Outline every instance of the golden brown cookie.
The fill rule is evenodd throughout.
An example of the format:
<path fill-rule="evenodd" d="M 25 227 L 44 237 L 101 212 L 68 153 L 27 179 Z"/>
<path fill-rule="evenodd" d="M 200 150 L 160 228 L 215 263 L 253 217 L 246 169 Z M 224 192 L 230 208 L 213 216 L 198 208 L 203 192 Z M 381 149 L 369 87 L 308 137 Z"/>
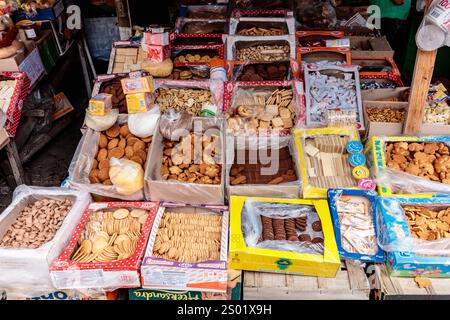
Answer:
<path fill-rule="evenodd" d="M 106 148 L 106 147 L 108 144 L 108 139 L 106 135 L 102 134 L 100 134 L 99 141 L 99 148 Z"/>
<path fill-rule="evenodd" d="M 119 140 L 118 138 L 114 138 L 110 140 L 108 144 L 107 149 L 110 150 L 118 146 Z"/>
<path fill-rule="evenodd" d="M 110 128 L 105 132 L 107 136 L 111 138 L 115 138 L 119 135 L 120 131 L 120 128 L 118 124 L 116 124 Z"/>
<path fill-rule="evenodd" d="M 126 149 L 125 148 L 127 144 L 127 143 L 126 139 L 122 138 L 121 138 L 118 144 L 118 147 L 122 148 Z"/>
<path fill-rule="evenodd" d="M 139 140 L 135 142 L 133 146 L 133 150 L 135 151 L 140 150 L 144 150 L 145 148 L 145 143 L 143 141 Z"/>
<path fill-rule="evenodd" d="M 147 153 L 145 151 L 141 150 L 140 151 L 139 149 L 134 151 L 134 155 L 139 156 L 142 160 L 145 164 L 145 162 L 147 158 Z"/>
<path fill-rule="evenodd" d="M 117 147 L 116 148 L 109 150 L 108 155 L 108 159 L 110 159 L 114 157 L 119 159 L 123 157 L 125 152 L 123 148 Z"/>
<path fill-rule="evenodd" d="M 112 183 L 110 179 L 105 179 L 107 180 L 103 181 L 103 185 L 112 185 Z"/>
<path fill-rule="evenodd" d="M 127 146 L 133 146 L 136 142 L 140 141 L 139 139 L 133 136 L 129 137 L 127 139 Z"/>
<path fill-rule="evenodd" d="M 95 159 L 93 159 L 93 162 L 91 170 L 93 169 L 97 169 L 98 167 L 98 161 Z"/>
<path fill-rule="evenodd" d="M 99 167 L 97 167 L 101 170 L 105 168 L 109 168 L 109 160 L 107 159 L 105 159 L 99 162 Z"/>
<path fill-rule="evenodd" d="M 107 149 L 102 148 L 98 153 L 97 159 L 99 162 L 105 159 L 107 159 L 108 155 L 108 153 Z"/>
<path fill-rule="evenodd" d="M 147 143 L 151 143 L 152 139 L 152 136 L 149 137 L 140 139 L 144 142 Z"/>
<path fill-rule="evenodd" d="M 131 157 L 130 160 L 140 164 L 141 165 L 143 164 L 143 160 L 138 156 L 134 155 L 136 156 Z"/>
<path fill-rule="evenodd" d="M 126 137 L 130 132 L 129 131 L 128 125 L 126 124 L 120 127 L 120 134 L 122 137 Z"/>
<path fill-rule="evenodd" d="M 109 168 L 104 168 L 100 170 L 98 174 L 98 179 L 103 182 L 104 181 L 108 179 L 109 179 Z"/>
<path fill-rule="evenodd" d="M 125 154 L 128 159 L 129 159 L 134 156 L 134 154 L 133 147 L 131 146 L 127 146 L 125 149 Z"/>

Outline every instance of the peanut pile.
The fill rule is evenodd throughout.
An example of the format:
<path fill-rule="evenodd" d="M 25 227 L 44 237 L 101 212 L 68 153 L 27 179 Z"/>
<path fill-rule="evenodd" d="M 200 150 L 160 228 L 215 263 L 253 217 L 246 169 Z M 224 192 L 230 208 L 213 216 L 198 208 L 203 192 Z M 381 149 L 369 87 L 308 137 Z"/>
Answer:
<path fill-rule="evenodd" d="M 366 109 L 369 120 L 375 122 L 386 122 L 399 123 L 403 122 L 405 115 L 405 110 L 398 109 L 380 108 L 370 107 Z"/>
<path fill-rule="evenodd" d="M 52 240 L 62 224 L 67 214 L 70 210 L 73 204 L 71 200 L 67 199 L 63 200 L 44 199 L 35 202 L 25 207 L 19 215 L 16 220 L 8 229 L 4 237 L 0 242 L 0 247 L 27 248 L 35 249 Z"/>
<path fill-rule="evenodd" d="M 237 49 L 236 56 L 236 60 L 244 61 L 248 60 L 251 61 L 276 61 L 285 60 L 289 59 L 290 49 L 289 45 L 257 45 L 246 48 Z"/>

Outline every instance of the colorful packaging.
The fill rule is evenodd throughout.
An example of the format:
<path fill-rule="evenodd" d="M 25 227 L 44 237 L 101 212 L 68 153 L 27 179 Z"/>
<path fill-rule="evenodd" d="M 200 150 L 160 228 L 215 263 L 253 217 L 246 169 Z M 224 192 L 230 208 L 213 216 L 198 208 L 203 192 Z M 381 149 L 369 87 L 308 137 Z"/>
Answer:
<path fill-rule="evenodd" d="M 126 96 L 126 100 L 127 104 L 128 114 L 139 113 L 147 112 L 151 107 L 152 103 L 152 96 L 151 94 L 147 92 L 142 92 L 144 93 L 139 93 L 127 94 Z"/>
<path fill-rule="evenodd" d="M 89 100 L 88 112 L 92 115 L 97 116 L 103 116 L 112 110 L 112 96 L 111 94 L 101 93 L 102 94 L 98 94 Z"/>
<path fill-rule="evenodd" d="M 121 79 L 121 82 L 124 95 L 125 94 L 142 93 L 146 93 L 146 92 L 150 93 L 154 92 L 154 86 L 153 77 L 151 76 L 144 76 L 146 77 L 131 78 L 127 78 Z"/>

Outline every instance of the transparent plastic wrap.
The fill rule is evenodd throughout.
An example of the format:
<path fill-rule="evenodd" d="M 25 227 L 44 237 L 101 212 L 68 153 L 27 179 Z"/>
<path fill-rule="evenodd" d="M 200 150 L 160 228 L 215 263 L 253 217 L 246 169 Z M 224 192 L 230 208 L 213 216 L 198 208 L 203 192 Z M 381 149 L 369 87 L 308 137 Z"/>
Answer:
<path fill-rule="evenodd" d="M 194 116 L 200 116 L 203 107 L 207 104 L 217 106 L 217 114 L 223 111 L 223 95 L 224 85 L 222 81 L 209 80 L 205 81 L 179 80 L 156 79 L 155 82 L 155 102 L 159 105 L 162 114 L 166 113 L 172 107 L 176 112 L 185 111 Z"/>
<path fill-rule="evenodd" d="M 325 28 L 329 27 L 333 27 L 337 25 L 337 17 L 335 7 L 333 6 L 332 1 L 327 1 L 329 0 L 319 2 L 314 0 L 300 0 L 295 3 L 294 9 L 294 13 L 298 24 L 299 24 L 303 27 L 321 27 Z"/>
<path fill-rule="evenodd" d="M 128 124 L 130 133 L 140 138 L 146 138 L 153 135 L 155 131 L 158 127 L 157 125 L 160 117 L 160 110 L 157 104 L 148 111 L 143 113 L 130 114 L 128 117 Z"/>
<path fill-rule="evenodd" d="M 140 287 L 140 266 L 144 255 L 146 244 L 159 207 L 159 203 L 149 202 L 97 202 L 90 205 L 84 212 L 66 248 L 51 265 L 50 270 L 51 278 L 55 288 L 60 289 L 76 289 L 88 294 L 93 291 L 110 291 L 120 288 L 131 288 Z"/>
<path fill-rule="evenodd" d="M 319 126 L 325 124 L 327 111 L 331 109 L 350 110 L 357 112 L 358 116 L 358 121 L 357 126 L 358 130 L 364 130 L 364 125 L 362 107 L 362 101 L 360 89 L 359 76 L 357 66 L 345 65 L 337 66 L 329 65 L 317 66 L 316 65 L 304 65 L 305 81 L 306 113 L 306 124 L 309 126 Z"/>
<path fill-rule="evenodd" d="M 263 202 L 252 200 L 246 200 L 242 214 L 242 230 L 246 244 L 249 248 L 257 248 L 296 252 L 297 253 L 322 254 L 324 250 L 323 241 L 323 234 L 320 221 L 313 206 L 294 204 Z"/>
<path fill-rule="evenodd" d="M 243 36 L 232 36 L 227 39 L 227 60 L 248 61 L 285 61 L 291 59 L 295 59 L 296 52 L 295 51 L 295 35 L 283 35 L 281 36 L 267 36 L 263 37 Z"/>
<path fill-rule="evenodd" d="M 194 205 L 188 205 L 177 203 L 162 203 L 155 220 L 149 239 L 141 269 L 142 288 L 161 290 L 188 290 L 218 292 L 225 292 L 227 288 L 228 233 L 229 217 L 228 207 L 222 206 Z M 179 281 L 171 281 L 174 271 L 179 275 Z M 213 274 L 210 268 L 214 266 Z"/>
<path fill-rule="evenodd" d="M 281 81 L 292 80 L 293 75 L 292 74 L 290 61 L 268 62 L 243 62 L 231 61 L 227 63 L 230 69 L 229 68 L 230 81 L 246 81 L 250 82 L 261 81 Z"/>
<path fill-rule="evenodd" d="M 88 192 L 61 188 L 55 188 L 33 187 L 22 185 L 15 189 L 12 202 L 0 216 L 0 287 L 6 289 L 21 289 L 33 291 L 48 290 L 54 290 L 50 277 L 49 270 L 50 265 L 64 249 L 84 211 L 92 200 Z M 55 203 L 49 203 L 53 201 L 71 200 L 72 204 L 69 210 L 56 228 L 52 238 L 47 228 L 49 219 L 55 218 L 56 210 L 53 217 L 44 218 L 40 221 L 40 209 L 45 209 L 48 205 L 55 206 Z M 15 236 L 7 231 L 11 226 L 17 222 L 25 208 L 35 203 L 39 201 L 36 218 L 28 217 L 21 228 L 16 228 Z M 15 239 L 15 245 L 20 245 L 20 241 L 24 241 L 28 233 L 33 232 L 39 246 L 35 248 L 19 247 L 15 248 L 4 244 L 7 237 Z M 46 231 L 46 237 L 42 239 L 42 233 L 33 229 Z"/>
<path fill-rule="evenodd" d="M 85 190 L 96 195 L 131 201 L 136 201 L 144 199 L 144 194 L 142 190 L 129 195 L 120 194 L 116 187 L 110 183 L 109 170 L 109 161 L 113 156 L 117 158 L 125 157 L 128 159 L 136 162 L 144 167 L 147 160 L 148 151 L 145 150 L 151 142 L 152 138 L 150 137 L 143 140 L 139 138 L 135 137 L 129 139 L 125 138 L 129 131 L 127 125 L 128 115 L 120 115 L 116 124 L 106 132 L 97 132 L 91 129 L 86 130 L 80 141 L 72 159 L 69 169 L 69 185 L 74 188 L 80 190 Z M 124 145 L 119 145 L 121 139 Z M 134 151 L 136 142 L 138 145 Z M 109 145 L 110 149 L 107 149 Z"/>
<path fill-rule="evenodd" d="M 86 110 L 85 118 L 84 122 L 87 127 L 98 132 L 107 130 L 108 129 L 114 125 L 117 121 L 119 114 L 119 109 L 113 109 L 105 115 L 103 116 L 96 116 L 92 115 Z"/>
<path fill-rule="evenodd" d="M 277 136 L 260 137 L 256 136 L 235 136 L 227 135 L 227 146 L 226 185 L 228 198 L 232 195 L 257 196 L 288 198 L 299 198 L 301 191 L 301 185 L 297 151 L 296 151 L 294 139 L 290 136 L 285 136 L 281 137 Z"/>
<path fill-rule="evenodd" d="M 337 244 L 339 249 L 340 257 L 348 259 L 353 259 L 365 262 L 385 262 L 385 257 L 384 253 L 379 247 L 377 243 L 377 236 L 378 228 L 376 218 L 377 193 L 373 191 L 337 189 L 328 189 L 328 198 Z"/>
<path fill-rule="evenodd" d="M 444 46 L 450 46 L 450 7 L 447 0 L 434 0 L 422 21 L 416 34 L 416 44 L 421 50 L 428 51 L 432 51 Z"/>
<path fill-rule="evenodd" d="M 173 62 L 175 67 L 181 66 L 185 64 L 197 64 L 202 65 L 200 64 L 208 65 L 211 60 L 217 58 L 223 58 L 223 48 L 220 50 L 214 46 L 210 46 L 214 48 L 209 49 L 208 46 L 197 46 L 200 48 L 189 47 L 189 49 L 173 49 L 171 54 Z"/>
<path fill-rule="evenodd" d="M 210 79 L 210 70 L 209 66 L 205 65 L 200 65 L 198 66 L 178 66 L 174 68 L 172 72 L 166 79 L 181 80 L 206 80 Z"/>
<path fill-rule="evenodd" d="M 179 141 L 179 137 L 177 138 L 177 132 L 181 133 L 183 131 L 191 131 L 192 127 L 192 117 L 189 113 L 185 112 L 176 112 L 171 108 L 169 108 L 168 112 L 161 116 L 159 123 L 159 132 L 165 139 L 169 139 L 173 141 Z"/>
<path fill-rule="evenodd" d="M 380 232 L 378 236 L 378 243 L 385 251 L 392 252 L 408 252 L 418 254 L 424 256 L 430 255 L 439 256 L 450 256 L 450 233 L 448 232 L 450 219 L 450 197 L 446 196 L 437 197 L 429 196 L 427 197 L 381 197 L 378 199 L 377 214 L 377 222 L 380 227 Z"/>
<path fill-rule="evenodd" d="M 154 201 L 163 201 L 180 202 L 192 204 L 199 204 L 220 205 L 224 203 L 225 159 L 225 129 L 223 119 L 216 117 L 192 117 L 192 131 L 184 130 L 174 135 L 181 141 L 173 141 L 164 138 L 159 130 L 155 133 L 145 172 L 145 198 Z"/>
<path fill-rule="evenodd" d="M 368 156 L 372 158 L 373 168 L 380 195 L 429 193 L 432 192 L 450 194 L 450 137 L 446 136 L 419 136 L 415 137 L 401 136 L 393 137 L 373 137 L 368 150 Z"/>
<path fill-rule="evenodd" d="M 289 135 L 293 127 L 304 118 L 301 106 L 303 106 L 302 100 L 301 83 L 297 81 L 262 81 L 257 83 L 249 82 L 227 82 L 225 86 L 225 117 L 227 121 L 227 132 L 237 135 L 242 134 L 250 134 L 269 135 L 273 134 L 284 135 Z"/>

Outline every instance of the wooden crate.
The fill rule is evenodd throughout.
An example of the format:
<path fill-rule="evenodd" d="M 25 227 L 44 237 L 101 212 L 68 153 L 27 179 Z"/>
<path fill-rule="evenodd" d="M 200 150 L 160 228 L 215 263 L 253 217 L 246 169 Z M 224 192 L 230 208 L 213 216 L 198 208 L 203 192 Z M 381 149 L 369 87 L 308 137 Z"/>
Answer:
<path fill-rule="evenodd" d="M 347 263 L 343 263 L 335 278 L 328 278 L 272 273 L 254 272 L 244 271 L 243 300 L 270 300 L 337 300 L 341 299 L 360 300 L 368 300 L 370 291 L 369 283 L 366 275 L 361 267 Z"/>
<path fill-rule="evenodd" d="M 370 278 L 371 287 L 379 293 L 376 295 L 378 299 L 391 300 L 427 299 L 434 299 L 438 300 L 443 299 L 450 299 L 450 278 L 430 278 L 432 285 L 426 288 L 420 288 L 413 278 L 391 277 L 385 264 L 376 264 L 370 267 L 375 272 Z"/>

